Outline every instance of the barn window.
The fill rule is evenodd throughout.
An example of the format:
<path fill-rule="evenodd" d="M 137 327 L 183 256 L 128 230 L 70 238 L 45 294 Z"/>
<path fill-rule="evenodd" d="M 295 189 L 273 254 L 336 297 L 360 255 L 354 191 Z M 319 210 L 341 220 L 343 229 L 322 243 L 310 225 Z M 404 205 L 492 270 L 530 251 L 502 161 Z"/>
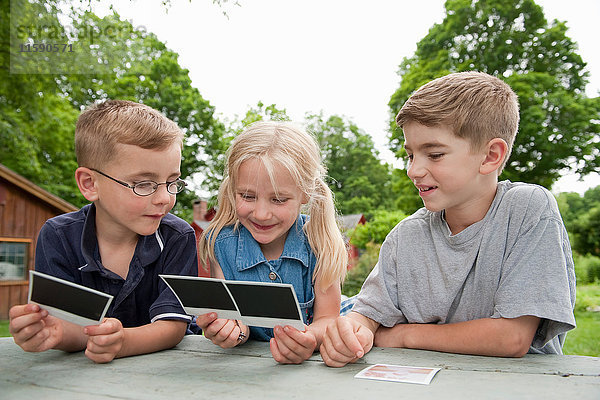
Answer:
<path fill-rule="evenodd" d="M 7 238 L 0 238 L 0 281 L 27 280 L 26 275 L 28 268 L 28 257 L 30 241 L 28 240 L 23 240 Z"/>

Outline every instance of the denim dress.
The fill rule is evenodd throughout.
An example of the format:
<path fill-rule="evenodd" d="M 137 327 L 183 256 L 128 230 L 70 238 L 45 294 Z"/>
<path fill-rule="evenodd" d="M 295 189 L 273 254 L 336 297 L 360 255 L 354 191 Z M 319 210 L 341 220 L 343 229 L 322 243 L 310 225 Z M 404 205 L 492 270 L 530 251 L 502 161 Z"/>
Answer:
<path fill-rule="evenodd" d="M 235 280 L 269 282 L 291 284 L 297 296 L 301 311 L 306 325 L 311 324 L 313 315 L 314 293 L 312 278 L 316 262 L 316 257 L 309 245 L 308 240 L 302 229 L 309 217 L 301 214 L 288 232 L 282 255 L 276 260 L 267 260 L 263 254 L 259 244 L 242 224 L 236 229 L 231 226 L 224 227 L 219 234 L 215 242 L 215 254 L 226 280 Z M 269 328 L 250 327 L 250 338 L 257 340 L 268 341 L 273 337 L 273 330 Z"/>

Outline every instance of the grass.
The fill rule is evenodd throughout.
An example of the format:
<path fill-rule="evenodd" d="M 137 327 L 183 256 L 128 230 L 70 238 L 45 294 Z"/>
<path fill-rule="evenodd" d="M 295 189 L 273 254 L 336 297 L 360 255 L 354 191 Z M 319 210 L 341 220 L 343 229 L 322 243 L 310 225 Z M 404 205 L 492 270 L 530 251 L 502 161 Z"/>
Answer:
<path fill-rule="evenodd" d="M 587 308 L 600 307 L 600 284 L 589 284 L 587 285 L 577 285 L 577 299 L 575 309 L 575 315 L 577 326 L 574 330 L 568 332 L 563 349 L 564 354 L 593 356 L 600 357 L 600 338 L 597 333 L 600 332 L 600 312 L 590 312 Z"/>
<path fill-rule="evenodd" d="M 6 320 L 0 320 L 0 337 L 6 337 L 11 336 L 9 332 L 9 322 Z"/>
<path fill-rule="evenodd" d="M 563 349 L 564 354 L 575 355 L 580 355 L 600 357 L 600 338 L 597 333 L 600 332 L 600 312 L 592 312 L 587 310 L 588 307 L 600 306 L 600 284 L 590 284 L 588 285 L 578 285 L 577 290 L 577 300 L 575 310 L 575 316 L 577 325 L 576 329 L 568 332 Z M 11 336 L 8 327 L 8 321 L 4 320 L 0 320 L 0 337 L 4 337 Z"/>

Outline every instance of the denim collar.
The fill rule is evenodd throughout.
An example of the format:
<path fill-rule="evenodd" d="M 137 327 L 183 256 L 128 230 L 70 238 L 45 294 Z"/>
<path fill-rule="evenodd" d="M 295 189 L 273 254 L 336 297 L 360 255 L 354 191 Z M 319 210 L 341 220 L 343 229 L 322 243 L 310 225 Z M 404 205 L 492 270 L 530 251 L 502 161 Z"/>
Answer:
<path fill-rule="evenodd" d="M 300 214 L 297 219 L 288 232 L 284 246 L 284 249 L 280 259 L 294 259 L 300 261 L 303 266 L 309 268 L 309 259 L 311 252 L 306 236 L 302 229 L 309 217 Z M 239 236 L 236 264 L 239 272 L 253 267 L 259 264 L 267 261 L 257 241 L 253 238 L 251 234 L 243 225 L 238 224 Z"/>
<path fill-rule="evenodd" d="M 84 207 L 84 211 L 87 214 L 85 220 L 82 234 L 81 249 L 86 264 L 80 267 L 79 270 L 84 272 L 99 271 L 109 275 L 114 274 L 99 264 L 100 256 L 96 232 L 96 209 L 94 203 Z M 146 266 L 156 261 L 159 257 L 162 251 L 164 242 L 158 230 L 153 234 L 145 236 L 139 236 L 133 258 L 138 260 L 142 266 Z"/>

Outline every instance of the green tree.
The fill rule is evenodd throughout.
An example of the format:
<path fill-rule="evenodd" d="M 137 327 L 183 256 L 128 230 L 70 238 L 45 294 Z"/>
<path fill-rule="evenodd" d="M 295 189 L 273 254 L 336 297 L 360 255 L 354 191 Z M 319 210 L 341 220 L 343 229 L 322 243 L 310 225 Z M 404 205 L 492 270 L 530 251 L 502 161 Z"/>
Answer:
<path fill-rule="evenodd" d="M 306 116 L 306 128 L 317 137 L 330 180 L 329 185 L 334 193 L 337 206 L 342 214 L 353 214 L 357 213 L 368 214 L 377 209 L 393 207 L 393 197 L 391 183 L 391 167 L 379 159 L 379 153 L 375 148 L 371 137 L 360 129 L 352 122 L 335 115 L 327 118 L 320 114 Z"/>
<path fill-rule="evenodd" d="M 290 121 L 290 118 L 287 114 L 286 109 L 279 109 L 276 104 L 266 105 L 260 100 L 255 107 L 249 108 L 244 116 L 241 120 L 237 120 L 232 123 L 229 128 L 229 131 L 236 135 L 242 132 L 244 128 L 253 123 L 259 121 Z"/>
<path fill-rule="evenodd" d="M 571 229 L 574 239 L 573 250 L 583 255 L 590 254 L 594 256 L 600 256 L 600 204 L 599 204 L 580 215 L 573 223 Z"/>
<path fill-rule="evenodd" d="M 96 101 L 111 98 L 126 99 L 144 103 L 160 111 L 179 125 L 185 134 L 181 171 L 184 177 L 200 176 L 204 190 L 216 189 L 222 175 L 223 155 L 229 143 L 224 139 L 224 127 L 214 116 L 214 109 L 191 84 L 189 71 L 179 66 L 177 54 L 170 50 L 151 33 L 135 29 L 130 22 L 121 20 L 117 12 L 102 19 L 88 11 L 82 12 L 72 8 L 67 15 L 71 20 L 71 34 L 79 52 L 64 55 L 74 59 L 42 59 L 36 64 L 34 59 L 23 58 L 20 67 L 23 74 L 11 73 L 11 43 L 3 42 L 1 57 L 3 78 L 0 84 L 0 145 L 0 157 L 6 165 L 50 191 L 78 205 L 85 203 L 74 182 L 73 175 L 76 166 L 73 144 L 74 125 L 80 109 Z M 41 35 L 39 41 L 52 35 L 62 37 L 68 33 L 57 17 L 62 1 L 24 1 L 15 9 L 9 10 L 7 2 L 2 3 L 2 32 L 9 32 L 8 14 L 13 25 L 27 28 L 24 36 Z M 179 195 L 175 212 L 185 218 L 191 216 L 191 203 L 196 194 L 191 190 Z M 32 159 L 23 160 L 22 154 L 29 154 Z M 30 75 L 37 68 L 41 75 Z M 39 14 L 48 21 L 38 21 Z M 10 32 L 21 32 L 19 28 Z"/>
<path fill-rule="evenodd" d="M 43 61 L 51 56 L 40 54 L 38 58 L 25 57 L 20 54 L 16 39 L 17 29 L 32 26 L 45 26 L 56 27 L 56 36 L 65 32 L 56 16 L 58 12 L 57 2 L 31 2 L 14 0 L 0 3 L 0 162 L 36 184 L 76 205 L 82 205 L 85 201 L 77 189 L 73 174 L 76 167 L 73 142 L 74 127 L 78 112 L 61 93 L 57 82 L 59 76 L 41 68 L 45 65 Z M 52 65 L 59 70 L 65 61 L 58 60 Z M 28 70 L 34 74 L 25 74 Z"/>
<path fill-rule="evenodd" d="M 76 16 L 76 28 L 97 27 L 98 31 L 102 32 L 109 28 L 126 36 L 122 39 L 128 42 L 127 48 L 121 52 L 118 59 L 113 58 L 109 61 L 115 66 L 110 74 L 81 76 L 68 82 L 63 88 L 75 106 L 84 106 L 92 102 L 106 98 L 126 99 L 146 104 L 160 111 L 179 125 L 185 133 L 184 147 L 182 153 L 181 173 L 184 178 L 195 177 L 202 181 L 201 189 L 210 191 L 218 188 L 223 169 L 223 159 L 228 143 L 224 138 L 224 126 L 214 116 L 214 109 L 192 85 L 188 70 L 181 67 L 178 61 L 178 54 L 172 51 L 153 34 L 136 29 L 127 21 L 123 21 L 117 13 L 101 18 L 87 11 L 85 14 Z M 174 212 L 186 219 L 190 219 L 193 200 L 196 196 L 193 185 L 191 189 L 178 195 L 178 200 Z M 110 49 L 113 38 L 108 35 L 97 37 L 97 47 Z"/>
<path fill-rule="evenodd" d="M 600 185 L 594 188 L 588 189 L 582 197 L 576 193 L 562 193 L 557 196 L 557 200 L 563 220 L 571 238 L 573 250 L 582 255 L 590 254 L 596 256 L 600 256 Z"/>
<path fill-rule="evenodd" d="M 382 244 L 389 232 L 402 220 L 408 216 L 401 211 L 395 211 L 379 210 L 374 213 L 372 218 L 362 225 L 359 225 L 348 235 L 352 238 L 350 243 L 361 249 L 366 249 L 368 243 L 373 243 Z"/>
<path fill-rule="evenodd" d="M 519 130 L 510 160 L 503 174 L 504 178 L 535 183 L 550 187 L 568 167 L 583 175 L 599 169 L 599 153 L 598 146 L 600 127 L 600 98 L 587 98 L 584 93 L 588 78 L 584 63 L 576 51 L 578 46 L 568 37 L 566 24 L 555 20 L 549 25 L 540 7 L 532 0 L 448 0 L 445 5 L 447 14 L 442 22 L 433 26 L 428 33 L 418 44 L 414 56 L 404 59 L 400 66 L 401 83 L 389 102 L 391 113 L 395 114 L 413 91 L 428 81 L 452 72 L 478 70 L 500 77 L 510 84 L 519 97 L 521 121 Z M 400 157 L 403 140 L 400 130 L 392 125 L 391 147 Z"/>
<path fill-rule="evenodd" d="M 559 209 L 565 226 L 568 232 L 571 233 L 574 222 L 577 220 L 578 216 L 582 214 L 586 209 L 584 199 L 577 192 L 562 192 L 557 195 L 556 198 Z"/>

